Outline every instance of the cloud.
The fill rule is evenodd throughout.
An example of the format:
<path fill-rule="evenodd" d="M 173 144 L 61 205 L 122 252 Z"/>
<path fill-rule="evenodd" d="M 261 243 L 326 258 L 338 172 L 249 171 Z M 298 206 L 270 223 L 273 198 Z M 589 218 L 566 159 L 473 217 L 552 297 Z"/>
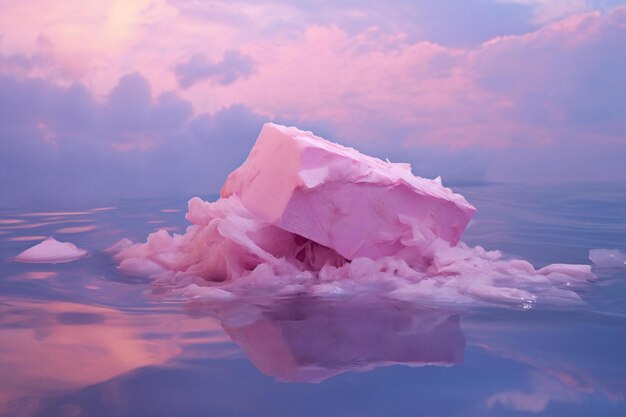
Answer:
<path fill-rule="evenodd" d="M 484 90 L 509 98 L 511 105 L 510 109 L 522 124 L 541 125 L 555 137 L 562 131 L 572 135 L 595 137 L 621 137 L 626 131 L 626 80 L 622 75 L 626 70 L 626 32 L 623 28 L 626 23 L 626 7 L 620 7 L 607 14 L 596 12 L 579 15 L 549 25 L 537 32 L 519 37 L 497 39 L 488 43 L 480 50 L 473 54 L 471 63 L 477 85 Z"/>
<path fill-rule="evenodd" d="M 515 3 L 529 6 L 533 11 L 533 21 L 540 23 L 544 23 L 565 18 L 571 15 L 592 10 L 593 10 L 594 6 L 591 1 L 585 0 L 499 0 L 504 3 Z"/>
<path fill-rule="evenodd" d="M 18 80 L 8 76 L 0 76 L 0 107 L 8 110 L 0 115 L 0 186 L 4 203 L 15 205 L 24 202 L 46 201 L 69 205 L 91 201 L 104 201 L 121 197 L 174 196 L 215 193 L 229 172 L 242 162 L 258 133 L 265 118 L 240 105 L 225 108 L 213 114 L 192 115 L 192 104 L 171 92 L 153 97 L 148 83 L 140 74 L 134 73 L 122 77 L 104 101 L 97 100 L 82 84 L 62 86 L 40 79 Z"/>
<path fill-rule="evenodd" d="M 576 14 L 597 10 L 604 12 L 609 10 L 617 6 L 626 4 L 626 0 L 496 0 L 502 3 L 514 3 L 529 6 L 533 12 L 533 17 L 532 21 L 538 24 L 542 24 L 563 19 Z"/>
<path fill-rule="evenodd" d="M 75 196 L 185 195 L 217 191 L 228 172 L 244 159 L 264 120 L 295 124 L 384 158 L 413 163 L 417 175 L 444 176 L 444 182 L 625 180 L 626 172 L 620 156 L 626 154 L 626 33 L 626 7 L 581 13 L 540 25 L 526 13 L 540 6 L 513 4 L 500 7 L 481 0 L 472 0 L 472 11 L 454 0 L 443 5 L 398 0 L 388 7 L 375 2 L 354 3 L 274 2 L 252 7 L 250 2 L 219 3 L 219 16 L 199 13 L 215 3 L 193 2 L 178 10 L 179 3 L 155 3 L 155 7 L 134 7 L 130 16 L 112 19 L 124 36 L 113 30 L 85 56 L 81 49 L 75 55 L 64 40 L 63 24 L 49 26 L 46 16 L 35 16 L 39 26 L 22 25 L 25 30 L 2 40 L 0 59 L 0 144 L 0 184 L 3 195 L 25 199 L 36 197 L 60 199 Z M 26 32 L 34 34 L 35 46 L 22 53 L 16 39 Z M 469 29 L 464 19 L 484 14 L 484 28 Z M 78 19 L 68 27 L 82 34 L 86 21 Z M 52 12 L 67 21 L 72 15 L 70 8 Z M 177 28 L 172 39 L 163 37 L 164 28 Z M 47 37 L 35 35 L 41 27 L 51 28 Z M 517 19 L 507 29 L 497 25 Z M 206 25 L 211 16 L 220 22 Z M 208 38 L 218 40 L 206 47 Z"/>
<path fill-rule="evenodd" d="M 189 60 L 176 66 L 175 72 L 181 87 L 188 88 L 197 82 L 207 79 L 221 85 L 228 85 L 233 83 L 240 79 L 245 78 L 251 75 L 254 69 L 254 65 L 252 59 L 238 51 L 234 50 L 230 50 L 225 52 L 221 60 L 214 62 L 207 62 L 206 58 L 202 55 L 196 54 L 189 58 Z"/>
<path fill-rule="evenodd" d="M 538 372 L 533 372 L 530 374 L 531 386 L 531 392 L 525 392 L 514 390 L 506 391 L 495 394 L 489 397 L 486 402 L 487 408 L 501 407 L 523 412 L 538 413 L 545 411 L 549 404 L 554 401 L 563 402 L 581 402 L 585 394 L 590 394 L 593 390 L 586 386 L 580 386 L 571 378 L 564 381 L 551 376 L 544 375 Z"/>
<path fill-rule="evenodd" d="M 388 28 L 392 31 L 401 31 L 408 34 L 408 39 L 412 41 L 427 41 L 450 47 L 472 47 L 497 36 L 525 34 L 537 28 L 532 22 L 532 9 L 526 5 L 512 3 L 508 4 L 490 0 L 463 0 L 433 1 L 423 0 L 415 2 L 408 0 L 400 3 L 400 7 L 393 8 L 391 12 L 386 12 L 389 16 Z M 376 3 L 379 13 L 385 13 L 380 3 Z"/>
<path fill-rule="evenodd" d="M 249 47 L 248 51 L 259 63 L 257 75 L 222 93 L 221 99 L 227 101 L 229 96 L 246 97 L 247 103 L 266 112 L 292 117 L 307 115 L 317 120 L 329 120 L 342 127 L 345 132 L 357 136 L 385 130 L 388 124 L 406 127 L 408 141 L 459 146 L 479 143 L 495 147 L 527 141 L 548 141 L 578 124 L 595 123 L 594 132 L 602 123 L 602 130 L 620 132 L 626 86 L 620 74 L 626 72 L 626 54 L 619 54 L 626 44 L 626 32 L 621 28 L 626 20 L 626 6 L 606 14 L 594 13 L 576 16 L 525 35 L 496 38 L 474 49 L 448 48 L 428 42 L 399 42 L 374 29 L 353 37 L 336 26 L 309 28 L 300 39 L 279 44 L 263 43 Z"/>
<path fill-rule="evenodd" d="M 383 147 L 413 149 L 416 154 L 425 146 L 462 150 L 477 147 L 494 161 L 518 158 L 519 171 L 505 173 L 506 178 L 530 176 L 540 181 L 625 179 L 626 171 L 618 161 L 604 156 L 626 148 L 626 80 L 621 74 L 626 73 L 626 30 L 626 7 L 618 7 L 606 13 L 594 12 L 577 15 L 547 25 L 531 33 L 495 38 L 475 48 L 451 48 L 427 42 L 414 43 L 371 29 L 353 36 L 336 26 L 308 28 L 302 37 L 279 43 L 260 43 L 248 46 L 247 51 L 259 64 L 255 76 L 215 94 L 222 103 L 243 96 L 251 108 L 280 118 L 324 120 L 336 130 L 338 138 L 361 144 L 374 142 Z M 586 156 L 586 176 L 575 166 Z M 487 168 L 492 181 L 504 173 Z"/>
<path fill-rule="evenodd" d="M 533 15 L 531 6 L 512 2 L 508 3 L 489 0 L 450 0 L 435 2 L 427 0 L 391 0 L 383 3 L 373 0 L 359 2 L 322 0 L 289 0 L 269 1 L 237 0 L 226 3 L 221 1 L 187 1 L 173 0 L 169 3 L 193 20 L 229 22 L 264 39 L 288 35 L 292 37 L 300 35 L 306 27 L 335 25 L 351 34 L 357 34 L 374 25 L 387 34 L 405 33 L 411 41 L 427 41 L 449 46 L 470 46 L 478 44 L 495 36 L 525 33 L 536 27 L 531 21 Z"/>
<path fill-rule="evenodd" d="M 38 61 L 37 57 L 28 56 L 20 54 L 16 54 L 4 55 L 0 54 L 0 67 L 5 72 L 21 70 L 21 71 L 28 70 L 36 65 Z"/>
<path fill-rule="evenodd" d="M 217 193 L 229 173 L 244 161 L 263 124 L 271 119 L 239 103 L 212 113 L 194 114 L 192 105 L 176 93 L 168 92 L 154 96 L 146 79 L 139 72 L 122 76 L 115 87 L 100 101 L 81 83 L 64 86 L 39 78 L 18 79 L 5 75 L 0 77 L 0 106 L 8 110 L 0 115 L 0 186 L 4 203 L 14 206 L 24 203 L 52 203 L 68 206 L 109 201 L 123 197 L 185 197 Z M 422 175 L 450 174 L 446 179 L 481 180 L 485 168 L 475 160 L 441 149 L 422 149 L 411 157 L 401 151 L 373 146 L 362 150 L 383 158 L 388 157 L 397 160 L 419 162 L 417 167 Z M 302 127 L 341 141 L 329 125 L 309 119 L 276 118 L 277 122 Z M 452 161 L 449 168 L 437 169 L 437 162 Z M 343 140 L 348 146 L 355 143 Z"/>

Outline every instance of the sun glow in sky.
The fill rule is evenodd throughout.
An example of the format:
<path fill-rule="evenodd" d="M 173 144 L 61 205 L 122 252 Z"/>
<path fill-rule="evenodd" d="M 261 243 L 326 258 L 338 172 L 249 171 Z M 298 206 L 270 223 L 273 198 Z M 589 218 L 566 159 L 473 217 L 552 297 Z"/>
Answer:
<path fill-rule="evenodd" d="M 544 182 L 626 180 L 626 77 L 626 6 L 620 1 L 473 0 L 364 2 L 298 1 L 211 1 L 149 0 L 97 2 L 27 0 L 19 2 L 0 0 L 0 95 L 1 187 L 6 197 L 18 199 L 140 195 L 162 195 L 216 192 L 227 173 L 244 159 L 264 121 L 298 125 L 381 157 L 412 163 L 416 175 L 443 176 L 444 182 L 519 181 Z"/>

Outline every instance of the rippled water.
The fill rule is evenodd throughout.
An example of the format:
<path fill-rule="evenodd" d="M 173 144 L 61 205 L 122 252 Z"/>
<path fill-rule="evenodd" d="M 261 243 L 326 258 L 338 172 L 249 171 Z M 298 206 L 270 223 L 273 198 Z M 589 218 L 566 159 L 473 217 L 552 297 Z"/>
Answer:
<path fill-rule="evenodd" d="M 598 269 L 599 280 L 580 291 L 587 304 L 567 309 L 480 309 L 457 311 L 418 307 L 404 303 L 373 299 L 319 300 L 308 298 L 273 300 L 245 300 L 222 308 L 169 297 L 145 280 L 126 277 L 116 271 L 114 261 L 101 250 L 124 236 L 139 240 L 160 227 L 175 232 L 185 228 L 185 200 L 126 200 L 104 207 L 76 207 L 62 213 L 49 207 L 31 207 L 27 210 L 2 209 L 0 222 L 0 416 L 432 416 L 626 416 L 626 269 Z M 586 263 L 590 248 L 612 248 L 626 251 L 626 184 L 605 184 L 558 187 L 500 186 L 457 187 L 479 210 L 463 240 L 530 260 L 536 267 L 555 262 Z M 13 263 L 9 258 L 50 235 L 89 250 L 92 256 L 71 263 L 54 265 Z"/>

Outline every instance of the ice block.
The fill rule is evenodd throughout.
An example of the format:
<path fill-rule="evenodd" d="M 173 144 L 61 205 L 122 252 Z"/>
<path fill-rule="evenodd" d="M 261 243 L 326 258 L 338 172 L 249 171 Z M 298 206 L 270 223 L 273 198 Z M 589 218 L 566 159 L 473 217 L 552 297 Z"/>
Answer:
<path fill-rule="evenodd" d="M 223 302 L 249 296 L 273 298 L 305 294 L 324 298 L 380 295 L 405 302 L 442 306 L 507 304 L 525 308 L 546 304 L 569 305 L 584 302 L 574 289 L 595 278 L 588 265 L 549 265 L 537 270 L 527 261 L 506 258 L 499 252 L 469 246 L 458 240 L 476 210 L 463 197 L 442 186 L 441 181 L 413 176 L 409 165 L 385 162 L 295 128 L 268 123 L 263 128 L 246 161 L 229 176 L 217 201 L 207 202 L 195 197 L 190 200 L 187 218 L 190 223 L 184 234 L 169 235 L 165 230 L 152 233 L 145 243 L 114 245 L 120 270 L 127 274 L 153 277 L 155 285 L 181 288 L 186 297 L 209 302 Z"/>
<path fill-rule="evenodd" d="M 266 123 L 246 161 L 230 174 L 221 191 L 222 199 L 236 194 L 246 208 L 263 220 L 334 250 L 347 259 L 366 257 L 374 259 L 395 254 L 405 246 L 403 240 L 414 237 L 416 230 L 426 244 L 438 237 L 455 245 L 476 210 L 461 196 L 442 186 L 440 180 L 432 180 L 414 176 L 409 165 L 387 162 L 362 154 L 354 149 L 342 146 L 296 128 Z"/>

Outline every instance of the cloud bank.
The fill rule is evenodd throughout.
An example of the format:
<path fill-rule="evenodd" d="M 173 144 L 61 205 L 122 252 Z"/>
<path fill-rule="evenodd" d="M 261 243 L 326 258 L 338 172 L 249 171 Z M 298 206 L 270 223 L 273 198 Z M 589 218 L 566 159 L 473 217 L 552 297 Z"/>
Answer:
<path fill-rule="evenodd" d="M 212 114 L 192 115 L 192 105 L 173 92 L 153 97 L 148 82 L 138 73 L 123 76 L 104 101 L 97 101 L 82 84 L 61 87 L 39 79 L 20 81 L 7 77 L 0 77 L 1 106 L 7 110 L 0 115 L 0 181 L 4 205 L 43 201 L 61 202 L 67 200 L 74 203 L 78 200 L 105 201 L 110 198 L 141 196 L 180 196 L 214 193 L 225 179 L 227 173 L 243 161 L 265 119 L 242 105 L 234 105 Z"/>
<path fill-rule="evenodd" d="M 377 2 L 299 2 L 143 1 L 113 5 L 102 4 L 82 13 L 70 3 L 51 9 L 37 0 L 7 4 L 0 21 L 4 29 L 0 42 L 0 185 L 5 201 L 46 199 L 185 195 L 216 192 L 228 172 L 244 160 L 264 121 L 294 124 L 381 157 L 413 163 L 415 174 L 432 177 L 442 175 L 446 183 L 493 181 L 549 182 L 626 180 L 622 155 L 626 155 L 626 6 L 621 2 L 548 2 L 541 0 L 483 0 L 434 2 L 394 0 L 383 7 Z"/>
<path fill-rule="evenodd" d="M 236 50 L 230 50 L 225 52 L 222 59 L 216 62 L 207 62 L 206 58 L 202 55 L 196 54 L 189 58 L 189 60 L 176 66 L 175 70 L 180 86 L 187 89 L 197 82 L 202 80 L 209 79 L 218 84 L 224 85 L 228 85 L 233 83 L 239 79 L 249 77 L 252 73 L 254 64 L 250 58 Z"/>

